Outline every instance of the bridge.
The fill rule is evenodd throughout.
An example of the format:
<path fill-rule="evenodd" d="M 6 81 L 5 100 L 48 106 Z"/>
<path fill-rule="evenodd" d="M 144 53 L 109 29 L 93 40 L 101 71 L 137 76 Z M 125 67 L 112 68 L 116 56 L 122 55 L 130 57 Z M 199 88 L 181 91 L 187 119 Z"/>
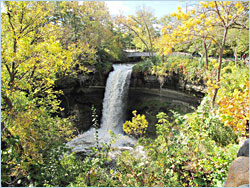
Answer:
<path fill-rule="evenodd" d="M 123 52 L 126 58 L 133 59 L 140 59 L 142 57 L 150 57 L 150 53 L 148 52 L 140 52 L 136 50 L 123 50 Z M 154 56 L 157 54 L 153 52 L 153 56 Z"/>
<path fill-rule="evenodd" d="M 148 52 L 125 52 L 125 56 L 129 58 L 132 57 L 150 57 L 150 53 Z M 156 54 L 157 53 L 153 53 L 154 57 Z"/>

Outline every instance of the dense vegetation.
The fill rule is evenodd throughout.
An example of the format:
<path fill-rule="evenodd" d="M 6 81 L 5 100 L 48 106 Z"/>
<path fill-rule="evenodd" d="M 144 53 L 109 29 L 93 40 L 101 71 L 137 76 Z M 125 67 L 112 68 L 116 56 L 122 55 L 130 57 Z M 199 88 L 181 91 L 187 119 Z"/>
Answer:
<path fill-rule="evenodd" d="M 5 11 L 1 13 L 1 129 L 2 147 L 1 158 L 2 186 L 119 186 L 181 186 L 223 186 L 229 165 L 236 157 L 236 153 L 239 148 L 238 141 L 248 137 L 249 106 L 249 89 L 248 60 L 241 58 L 243 54 L 249 55 L 249 14 L 249 3 L 242 1 L 232 1 L 201 2 L 184 13 L 180 8 L 174 13 L 157 20 L 149 8 L 140 8 L 135 15 L 111 17 L 104 2 L 85 1 L 80 4 L 76 2 L 52 2 L 10 1 L 4 3 Z M 111 69 L 110 63 L 124 60 L 122 49 L 130 48 L 150 52 L 150 58 L 146 59 L 135 66 L 133 70 L 157 76 L 162 90 L 165 79 L 175 73 L 193 85 L 206 85 L 207 91 L 200 105 L 193 113 L 181 115 L 173 110 L 170 118 L 163 111 L 157 114 L 156 138 L 147 138 L 145 133 L 148 127 L 147 117 L 134 111 L 132 120 L 127 122 L 122 126 L 127 134 L 138 138 L 138 145 L 143 146 L 147 156 L 137 157 L 127 151 L 121 153 L 116 160 L 110 158 L 109 152 L 114 150 L 109 142 L 100 147 L 93 148 L 89 156 L 81 157 L 74 153 L 70 153 L 65 144 L 74 138 L 76 130 L 73 123 L 74 117 L 61 118 L 60 97 L 64 93 L 54 89 L 55 81 L 66 76 L 76 77 L 94 71 L 105 72 Z M 99 126 L 94 113 L 93 126 Z M 115 142 L 117 135 L 111 133 L 113 138 L 110 142 Z"/>

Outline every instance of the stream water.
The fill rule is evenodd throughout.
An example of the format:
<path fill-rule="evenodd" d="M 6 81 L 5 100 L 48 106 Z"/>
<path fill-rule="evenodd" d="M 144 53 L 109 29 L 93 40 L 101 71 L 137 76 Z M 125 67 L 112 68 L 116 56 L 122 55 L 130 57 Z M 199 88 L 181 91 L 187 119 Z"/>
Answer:
<path fill-rule="evenodd" d="M 98 128 L 98 139 L 101 144 L 101 142 L 108 143 L 111 138 L 108 130 L 112 130 L 116 135 L 120 134 L 119 138 L 116 141 L 112 146 L 120 148 L 130 146 L 135 144 L 135 140 L 127 136 L 123 135 L 122 126 L 125 120 L 125 113 L 127 100 L 128 90 L 130 82 L 131 75 L 133 64 L 113 64 L 114 71 L 110 73 L 106 83 L 105 94 L 103 102 L 103 107 L 101 125 L 99 130 Z M 86 152 L 90 149 L 88 148 L 96 145 L 95 136 L 96 138 L 96 128 L 92 128 L 84 133 L 78 136 L 67 144 L 73 151 L 82 152 Z"/>

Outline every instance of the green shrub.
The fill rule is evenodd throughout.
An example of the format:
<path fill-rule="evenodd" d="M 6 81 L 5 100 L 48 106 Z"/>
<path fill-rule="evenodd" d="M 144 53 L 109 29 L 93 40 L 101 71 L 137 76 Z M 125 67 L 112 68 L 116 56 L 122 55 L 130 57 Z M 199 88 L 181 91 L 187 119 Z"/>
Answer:
<path fill-rule="evenodd" d="M 110 158 L 109 152 L 114 152 L 111 145 L 118 136 L 111 132 L 111 139 L 110 143 L 98 143 L 97 147 L 92 148 L 92 152 L 81 160 L 75 153 L 67 154 L 68 150 L 65 146 L 60 143 L 54 144 L 46 151 L 46 156 L 43 163 L 38 163 L 28 167 L 26 180 L 21 179 L 20 185 L 29 186 L 45 186 L 49 187 L 60 186 L 66 186 L 81 187 L 85 186 L 104 187 L 118 187 L 122 186 L 131 187 L 155 187 L 159 186 L 164 187 L 181 187 L 185 186 L 194 187 L 214 187 L 222 186 L 226 177 L 230 163 L 235 159 L 239 146 L 229 139 L 231 132 L 219 124 L 219 120 L 209 112 L 209 100 L 205 98 L 198 109 L 193 113 L 185 115 L 181 115 L 173 111 L 174 122 L 168 122 L 168 117 L 163 111 L 157 114 L 156 132 L 157 136 L 153 139 L 142 137 L 138 140 L 138 144 L 144 146 L 144 150 L 147 154 L 147 158 L 134 157 L 136 156 L 128 151 L 122 152 L 115 161 Z M 2 159 L 15 156 L 9 156 L 6 150 L 2 153 Z M 18 145 L 18 138 L 14 138 L 7 141 L 16 143 L 12 146 Z M 93 123 L 97 126 L 95 111 L 93 107 Z M 135 112 L 134 122 L 140 122 Z M 3 172 L 9 169 L 2 166 Z M 3 176 L 4 180 L 9 177 Z"/>
<path fill-rule="evenodd" d="M 153 61 L 152 63 L 151 59 L 145 59 L 145 60 L 138 63 L 136 63 L 136 64 L 133 68 L 133 72 L 140 72 L 142 73 L 150 71 L 152 66 L 153 66 Z"/>
<path fill-rule="evenodd" d="M 159 113 L 158 116 L 159 120 L 157 126 L 157 133 L 158 137 L 154 140 L 141 140 L 145 147 L 145 148 L 149 155 L 150 164 L 164 168 L 164 176 L 161 182 L 169 182 L 164 184 L 164 186 L 222 186 L 224 181 L 230 164 L 236 156 L 237 151 L 239 147 L 235 145 L 227 145 L 227 147 L 221 147 L 217 145 L 215 141 L 213 141 L 207 133 L 207 130 L 197 124 L 204 120 L 199 120 L 200 116 L 195 115 L 194 113 L 190 114 L 195 116 L 188 120 L 182 116 L 175 114 L 176 122 L 172 124 L 167 121 L 167 116 L 163 113 Z M 163 176 L 162 174 L 157 176 L 158 177 Z M 149 169 L 153 168 L 151 165 Z"/>
<path fill-rule="evenodd" d="M 144 60 L 138 63 L 135 63 L 137 64 L 133 67 L 133 71 L 136 72 L 146 73 L 147 71 L 148 75 L 150 73 L 153 66 L 156 65 L 161 65 L 162 63 L 160 57 L 161 56 L 154 56 L 150 58 L 144 58 Z"/>
<path fill-rule="evenodd" d="M 174 74 L 172 73 L 178 74 L 183 77 L 183 79 L 193 84 L 200 84 L 204 78 L 206 74 L 206 72 L 205 68 L 202 63 L 201 64 L 197 58 L 191 58 L 186 56 L 178 55 L 169 55 L 165 61 L 157 64 L 152 68 L 152 73 L 158 76 L 166 76 Z"/>

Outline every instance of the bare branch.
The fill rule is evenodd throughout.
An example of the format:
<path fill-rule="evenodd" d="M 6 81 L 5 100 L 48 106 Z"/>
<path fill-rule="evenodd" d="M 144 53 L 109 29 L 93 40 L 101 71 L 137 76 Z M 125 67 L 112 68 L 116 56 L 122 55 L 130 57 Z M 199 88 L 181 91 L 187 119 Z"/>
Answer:
<path fill-rule="evenodd" d="M 226 24 L 224 20 L 221 16 L 218 6 L 217 1 L 213 1 L 215 2 L 216 12 L 219 17 L 221 20 L 224 26 L 225 28 L 226 26 Z"/>

